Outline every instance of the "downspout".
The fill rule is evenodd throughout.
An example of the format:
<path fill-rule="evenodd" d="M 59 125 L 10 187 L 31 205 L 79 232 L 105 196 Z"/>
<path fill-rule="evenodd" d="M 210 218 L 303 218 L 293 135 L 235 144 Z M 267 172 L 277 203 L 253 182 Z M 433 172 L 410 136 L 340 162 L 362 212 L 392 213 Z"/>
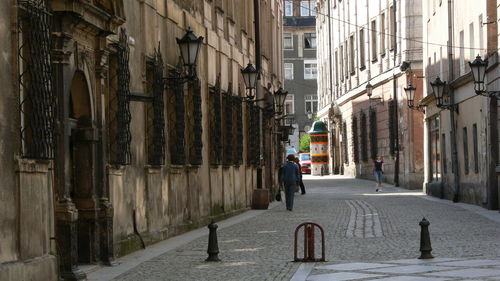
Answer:
<path fill-rule="evenodd" d="M 333 111 L 334 104 L 335 104 L 333 92 L 333 73 L 334 73 L 332 68 L 333 64 L 332 59 L 332 43 L 331 20 L 331 0 L 327 0 L 328 30 L 329 46 L 328 50 L 329 54 L 329 71 L 330 97 L 330 101 L 331 111 Z M 332 170 L 332 174 L 334 174 L 336 164 L 334 159 L 335 155 L 335 141 L 333 131 L 333 124 L 330 120 L 329 125 L 331 126 L 330 130 L 330 134 L 332 145 L 330 145 L 331 152 Z"/>
<path fill-rule="evenodd" d="M 254 31 L 255 39 L 255 56 L 256 70 L 258 71 L 255 100 L 263 98 L 262 97 L 261 72 L 262 69 L 261 64 L 262 64 L 260 40 L 260 11 L 259 0 L 254 0 Z M 259 165 L 257 169 L 257 188 L 261 189 L 263 185 L 262 182 L 263 149 L 263 113 L 261 108 L 259 105 Z"/>
<path fill-rule="evenodd" d="M 399 129 L 398 106 L 397 85 L 397 81 L 396 76 L 393 71 L 393 99 L 395 103 L 394 110 L 393 115 L 394 113 L 395 120 L 394 125 L 395 147 L 393 148 L 395 153 L 394 182 L 394 186 L 399 187 Z M 393 0 L 393 4 L 394 10 L 393 8 L 394 33 L 394 37 L 397 33 L 397 23 L 396 12 L 397 8 L 396 4 L 396 0 Z M 396 59 L 398 50 L 397 45 L 397 41 L 395 37 L 393 61 L 393 67 L 396 68 Z"/>
<path fill-rule="evenodd" d="M 460 179 L 459 174 L 460 174 L 458 162 L 458 155 L 456 139 L 456 132 L 455 111 L 453 110 L 449 110 L 450 116 L 450 126 L 451 130 L 450 132 L 451 136 L 450 137 L 452 153 L 452 168 L 454 172 L 453 195 L 453 202 L 459 202 L 460 184 Z M 453 50 L 452 46 L 454 41 L 453 34 L 454 29 L 453 28 L 453 0 L 448 0 L 448 81 L 453 81 L 454 77 Z M 450 85 L 449 89 L 449 94 L 450 104 L 455 104 L 454 94 L 454 90 Z"/>

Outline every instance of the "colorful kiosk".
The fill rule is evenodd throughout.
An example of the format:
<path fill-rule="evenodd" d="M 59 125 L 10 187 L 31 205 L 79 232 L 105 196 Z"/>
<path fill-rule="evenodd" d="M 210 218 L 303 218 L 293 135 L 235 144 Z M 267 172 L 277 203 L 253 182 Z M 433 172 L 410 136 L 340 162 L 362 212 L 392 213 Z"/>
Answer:
<path fill-rule="evenodd" d="M 311 141 L 310 143 L 311 165 L 311 175 L 316 176 L 324 175 L 328 174 L 328 131 L 325 124 L 321 121 L 318 120 L 313 123 L 312 128 L 309 132 Z"/>

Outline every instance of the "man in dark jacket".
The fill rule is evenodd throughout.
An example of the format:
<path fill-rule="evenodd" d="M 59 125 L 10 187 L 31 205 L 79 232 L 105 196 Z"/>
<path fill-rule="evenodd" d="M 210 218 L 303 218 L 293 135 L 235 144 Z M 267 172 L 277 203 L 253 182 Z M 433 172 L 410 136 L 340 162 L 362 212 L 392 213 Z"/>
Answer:
<path fill-rule="evenodd" d="M 298 166 L 294 163 L 295 155 L 291 154 L 287 156 L 287 162 L 283 166 L 281 176 L 281 182 L 284 188 L 286 201 L 286 206 L 287 210 L 292 211 L 293 207 L 294 193 L 295 193 L 296 185 L 300 183 L 300 178 Z"/>

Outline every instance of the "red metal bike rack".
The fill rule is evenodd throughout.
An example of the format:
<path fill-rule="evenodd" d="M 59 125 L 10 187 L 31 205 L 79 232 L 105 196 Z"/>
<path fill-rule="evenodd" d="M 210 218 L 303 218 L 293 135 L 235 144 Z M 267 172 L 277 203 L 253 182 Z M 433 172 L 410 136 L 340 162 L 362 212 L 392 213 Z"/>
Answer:
<path fill-rule="evenodd" d="M 325 246 L 324 231 L 322 227 L 318 224 L 310 222 L 300 224 L 295 230 L 294 253 L 294 262 L 325 262 Z M 304 257 L 299 259 L 298 254 L 298 249 L 297 245 L 298 241 L 297 241 L 299 230 L 303 227 L 304 229 Z M 317 259 L 315 257 L 315 228 L 319 229 L 321 233 L 321 249 L 322 253 L 321 258 Z"/>

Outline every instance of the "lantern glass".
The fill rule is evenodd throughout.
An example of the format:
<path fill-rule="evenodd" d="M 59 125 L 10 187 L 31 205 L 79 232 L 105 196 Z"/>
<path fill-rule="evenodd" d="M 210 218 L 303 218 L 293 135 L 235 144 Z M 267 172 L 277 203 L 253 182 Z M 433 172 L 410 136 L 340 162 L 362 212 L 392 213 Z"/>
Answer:
<path fill-rule="evenodd" d="M 406 93 L 408 102 L 413 103 L 415 97 L 415 93 L 416 89 L 411 83 L 407 86 L 409 87 L 404 88 L 404 89 Z"/>
<path fill-rule="evenodd" d="M 434 93 L 435 94 L 437 99 L 438 99 L 438 104 L 442 104 L 442 101 L 446 82 L 443 82 L 438 76 L 434 81 L 430 83 Z"/>
<path fill-rule="evenodd" d="M 243 76 L 245 85 L 247 89 L 254 89 L 256 86 L 256 84 L 258 72 L 253 65 L 254 64 L 249 63 L 246 68 L 241 70 L 242 76 Z"/>
<path fill-rule="evenodd" d="M 274 92 L 274 102 L 277 108 L 276 110 L 279 115 L 283 114 L 282 113 L 282 110 L 284 103 L 285 100 L 288 93 L 289 92 L 285 91 L 280 87 L 277 91 Z"/>
<path fill-rule="evenodd" d="M 368 82 L 366 86 L 366 92 L 368 97 L 370 98 L 372 96 L 373 86 Z"/>
<path fill-rule="evenodd" d="M 476 93 L 484 92 L 485 90 L 485 85 L 484 83 L 486 71 L 488 64 L 488 60 L 482 60 L 481 56 L 478 55 L 474 61 L 469 63 L 474 80 L 475 88 Z"/>
<path fill-rule="evenodd" d="M 182 59 L 185 66 L 192 67 L 196 66 L 197 59 L 203 38 L 202 36 L 197 37 L 189 27 L 186 33 L 182 38 L 176 38 L 179 46 Z"/>

